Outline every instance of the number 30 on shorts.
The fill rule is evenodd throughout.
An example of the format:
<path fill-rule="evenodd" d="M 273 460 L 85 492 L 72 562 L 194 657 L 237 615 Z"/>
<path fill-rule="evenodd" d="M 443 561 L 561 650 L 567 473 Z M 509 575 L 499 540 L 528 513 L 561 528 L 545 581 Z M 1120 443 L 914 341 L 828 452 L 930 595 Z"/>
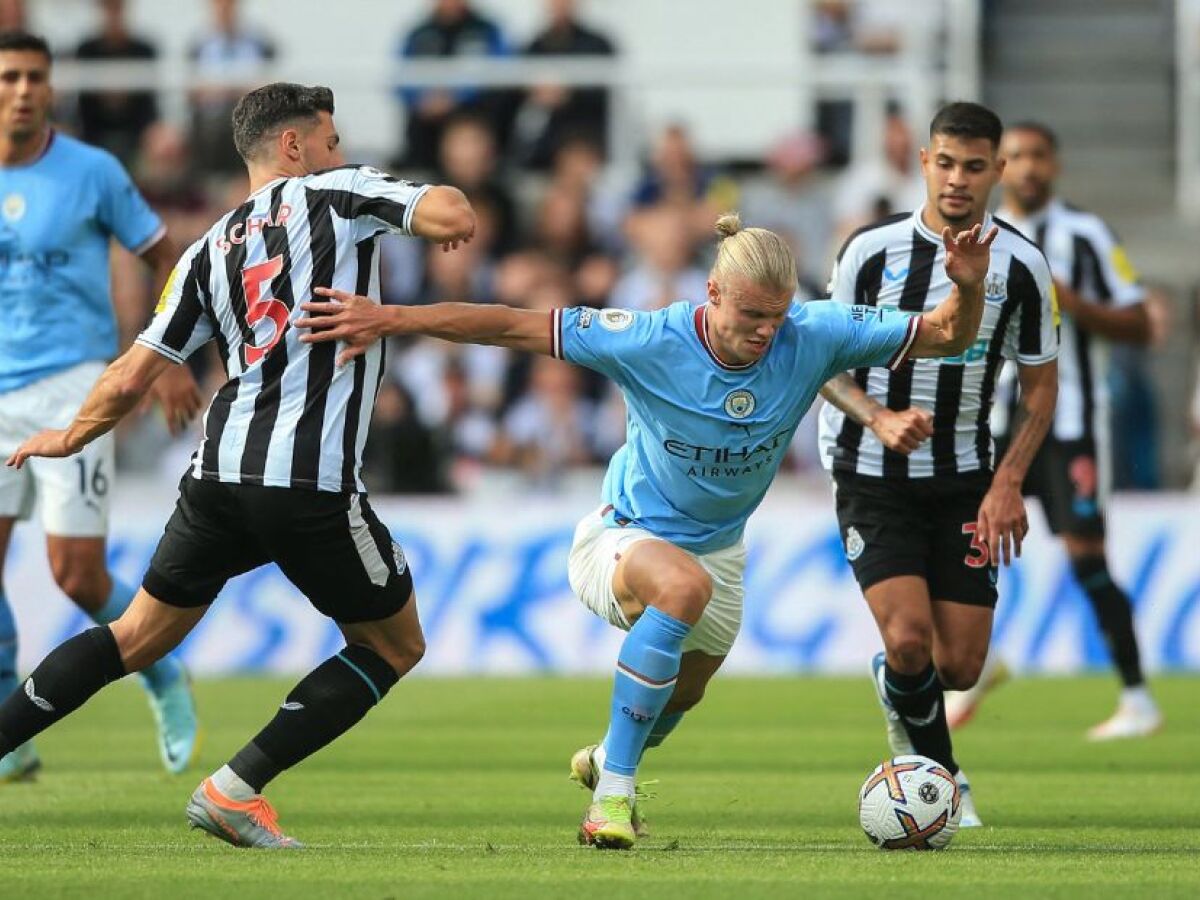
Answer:
<path fill-rule="evenodd" d="M 982 568 L 988 565 L 989 557 L 989 552 L 987 547 L 978 531 L 978 527 L 976 522 L 963 523 L 961 531 L 964 535 L 969 535 L 971 540 L 969 550 L 964 559 L 965 565 L 972 568 Z"/>

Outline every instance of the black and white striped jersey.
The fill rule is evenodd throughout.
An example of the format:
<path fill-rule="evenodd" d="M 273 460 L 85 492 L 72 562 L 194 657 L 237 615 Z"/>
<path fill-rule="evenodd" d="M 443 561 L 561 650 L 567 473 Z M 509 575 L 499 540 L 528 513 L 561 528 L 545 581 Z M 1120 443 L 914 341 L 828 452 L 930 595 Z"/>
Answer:
<path fill-rule="evenodd" d="M 871 431 L 862 427 L 829 403 L 821 411 L 819 438 L 824 465 L 835 471 L 895 478 L 915 478 L 991 469 L 993 450 L 989 418 L 996 381 L 1003 359 L 1015 359 L 1022 364 L 1036 365 L 1052 361 L 1058 353 L 1057 320 L 1050 270 L 1041 252 L 1010 225 L 988 215 L 983 224 L 985 234 L 995 222 L 1001 229 L 991 248 L 990 266 L 985 285 L 985 309 L 977 340 L 964 354 L 950 358 L 911 360 L 894 372 L 884 368 L 859 368 L 852 373 L 856 383 L 878 402 L 895 411 L 919 405 L 933 413 L 934 435 L 909 456 L 885 448 Z M 933 309 L 950 294 L 952 283 L 945 272 L 943 240 L 923 223 L 920 210 L 888 217 L 853 234 L 840 251 L 830 284 L 831 299 L 841 303 L 877 305 L 917 314 Z"/>
<path fill-rule="evenodd" d="M 167 283 L 153 320 L 136 341 L 179 363 L 210 340 L 215 340 L 230 379 L 214 396 L 205 415 L 203 440 L 192 461 L 191 474 L 197 478 L 237 483 L 350 492 L 364 491 L 359 475 L 362 453 L 384 362 L 381 342 L 343 368 L 335 367 L 336 343 L 305 344 L 290 323 L 304 314 L 299 305 L 313 297 L 315 287 L 331 287 L 378 298 L 377 238 L 385 231 L 408 235 L 418 201 L 429 188 L 396 179 L 369 167 L 347 166 L 300 177 L 279 179 L 264 186 L 222 218 L 184 254 Z"/>
<path fill-rule="evenodd" d="M 1072 207 L 1055 198 L 1040 213 L 1024 218 L 1007 209 L 1000 214 L 1043 250 L 1055 278 L 1088 301 L 1120 307 L 1144 302 L 1145 292 L 1121 245 L 1100 217 Z M 1063 316 L 1060 333 L 1059 386 L 1052 436 L 1065 441 L 1084 439 L 1097 440 L 1105 447 L 1108 443 L 1109 389 L 1108 385 L 1109 349 L 1108 342 L 1079 328 L 1068 314 Z M 1017 397 L 1016 373 L 1009 368 L 1001 377 L 991 424 L 998 435 L 1006 432 Z"/>

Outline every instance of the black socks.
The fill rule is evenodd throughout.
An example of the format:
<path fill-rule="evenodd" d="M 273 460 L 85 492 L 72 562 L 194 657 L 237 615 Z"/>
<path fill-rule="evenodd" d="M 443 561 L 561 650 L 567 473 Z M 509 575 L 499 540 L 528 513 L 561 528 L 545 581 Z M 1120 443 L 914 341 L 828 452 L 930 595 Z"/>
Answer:
<path fill-rule="evenodd" d="M 1139 650 L 1133 625 L 1132 604 L 1125 592 L 1113 582 L 1103 555 L 1074 558 L 1071 563 L 1074 574 L 1090 601 L 1123 683 L 1127 687 L 1139 686 L 1145 681 L 1140 666 Z"/>
<path fill-rule="evenodd" d="M 899 715 L 916 753 L 933 759 L 955 775 L 959 770 L 953 756 L 951 741 L 946 719 L 943 698 L 943 687 L 931 662 L 924 671 L 914 675 L 900 673 L 885 664 L 885 687 L 888 698 Z"/>
<path fill-rule="evenodd" d="M 293 766 L 333 741 L 360 720 L 400 680 L 393 668 L 374 651 L 364 646 L 350 645 L 308 674 L 289 694 L 272 721 L 248 744 L 229 761 L 230 768 L 257 792 L 281 772 Z"/>
<path fill-rule="evenodd" d="M 78 708 L 102 688 L 126 674 L 115 639 L 107 625 L 90 629 L 68 640 L 52 651 L 16 691 L 0 705 L 0 756 L 5 755 Z"/>

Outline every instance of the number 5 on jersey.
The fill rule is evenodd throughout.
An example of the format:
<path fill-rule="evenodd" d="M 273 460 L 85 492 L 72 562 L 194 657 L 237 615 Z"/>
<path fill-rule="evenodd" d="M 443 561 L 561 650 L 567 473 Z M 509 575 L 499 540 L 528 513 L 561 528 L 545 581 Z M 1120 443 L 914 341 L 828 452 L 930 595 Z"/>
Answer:
<path fill-rule="evenodd" d="M 271 283 L 283 271 L 283 256 L 279 255 L 255 265 L 244 268 L 242 272 L 242 283 L 246 304 L 246 323 L 256 339 L 255 343 L 246 342 L 243 347 L 245 364 L 250 367 L 267 354 L 283 335 L 289 321 L 289 309 L 284 303 L 271 296 Z M 268 341 L 259 344 L 254 333 L 255 324 L 267 318 L 275 327 Z"/>

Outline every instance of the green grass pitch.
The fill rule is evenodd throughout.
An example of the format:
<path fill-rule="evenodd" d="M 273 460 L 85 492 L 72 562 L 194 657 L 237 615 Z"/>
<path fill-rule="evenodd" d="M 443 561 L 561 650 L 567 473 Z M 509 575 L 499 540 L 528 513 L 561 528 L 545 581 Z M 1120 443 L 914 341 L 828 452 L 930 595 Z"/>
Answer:
<path fill-rule="evenodd" d="M 46 767 L 39 784 L 0 786 L 0 897 L 275 898 L 571 898 L 940 897 L 1200 897 L 1200 678 L 1173 677 L 1155 682 L 1168 719 L 1164 733 L 1145 741 L 1089 746 L 1081 733 L 1111 710 L 1116 688 L 1109 678 L 1018 680 L 1001 688 L 958 741 L 958 756 L 971 776 L 985 828 L 965 832 L 943 853 L 884 853 L 871 848 L 857 826 L 855 791 L 885 752 L 882 723 L 867 679 L 716 678 L 706 699 L 663 748 L 648 754 L 642 775 L 660 780 L 646 814 L 654 834 L 631 852 L 602 852 L 576 846 L 575 830 L 587 797 L 565 778 L 570 753 L 603 732 L 609 689 L 605 680 L 414 679 L 403 683 L 352 734 L 270 786 L 283 826 L 311 847 L 295 854 L 239 851 L 185 827 L 182 808 L 194 784 L 251 736 L 287 691 L 288 682 L 258 679 L 200 682 L 198 690 L 207 736 L 196 776 L 170 779 L 158 768 L 147 709 L 135 685 L 118 685 L 38 741 Z"/>

